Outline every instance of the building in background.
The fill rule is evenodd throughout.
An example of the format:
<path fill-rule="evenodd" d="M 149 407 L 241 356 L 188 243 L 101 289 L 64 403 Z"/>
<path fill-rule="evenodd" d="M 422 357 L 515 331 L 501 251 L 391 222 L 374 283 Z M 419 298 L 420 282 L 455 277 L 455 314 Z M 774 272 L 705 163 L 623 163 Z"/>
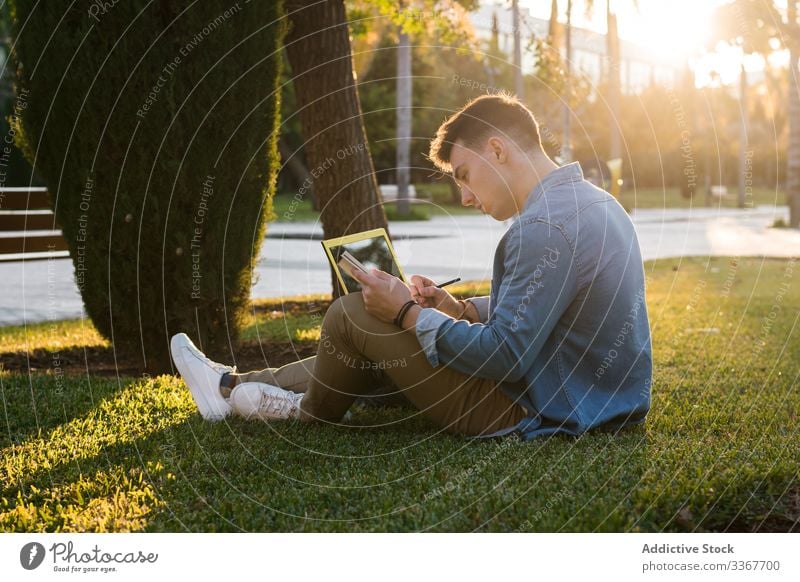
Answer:
<path fill-rule="evenodd" d="M 687 63 L 668 59 L 643 46 L 620 39 L 620 55 L 622 91 L 627 94 L 635 94 L 652 84 L 674 87 L 681 79 Z M 572 54 L 573 70 L 581 72 L 594 87 L 602 82 L 605 74 L 606 48 L 605 34 L 572 25 Z M 492 36 L 493 21 L 496 16 L 498 32 L 498 48 L 510 57 L 513 53 L 513 32 L 511 2 L 490 2 L 483 2 L 479 8 L 470 15 L 477 37 L 489 40 Z M 522 43 L 522 69 L 527 75 L 533 71 L 536 63 L 534 54 L 526 48 L 531 37 L 542 39 L 548 36 L 549 19 L 533 16 L 526 7 L 520 5 L 520 15 Z M 565 47 L 561 46 L 561 54 L 565 56 Z"/>

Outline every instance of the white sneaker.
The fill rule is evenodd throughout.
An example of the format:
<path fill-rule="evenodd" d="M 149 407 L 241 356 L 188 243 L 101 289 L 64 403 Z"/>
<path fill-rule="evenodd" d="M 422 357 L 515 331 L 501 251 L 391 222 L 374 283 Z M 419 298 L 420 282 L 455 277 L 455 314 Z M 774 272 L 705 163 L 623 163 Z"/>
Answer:
<path fill-rule="evenodd" d="M 231 413 L 231 406 L 220 392 L 220 381 L 223 374 L 227 372 L 234 372 L 236 368 L 214 362 L 206 357 L 192 342 L 186 334 L 180 333 L 171 338 L 171 354 L 178 371 L 190 390 L 199 412 L 204 419 L 210 421 L 218 421 L 223 419 Z"/>
<path fill-rule="evenodd" d="M 236 385 L 231 393 L 229 401 L 234 412 L 248 420 L 256 419 L 267 420 L 280 420 L 299 417 L 300 403 L 304 395 L 303 393 L 295 393 L 270 384 L 259 382 L 245 382 Z"/>

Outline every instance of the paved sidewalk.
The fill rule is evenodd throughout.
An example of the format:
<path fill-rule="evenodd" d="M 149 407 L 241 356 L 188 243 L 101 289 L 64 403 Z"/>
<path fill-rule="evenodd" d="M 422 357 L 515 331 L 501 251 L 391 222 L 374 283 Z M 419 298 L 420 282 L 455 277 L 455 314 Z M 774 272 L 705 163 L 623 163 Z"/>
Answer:
<path fill-rule="evenodd" d="M 800 230 L 767 228 L 777 217 L 788 219 L 788 207 L 761 206 L 753 209 L 650 209 L 637 211 L 632 215 L 645 259 L 694 255 L 769 256 L 800 256 Z M 494 249 L 511 222 L 500 223 L 485 215 L 438 216 L 423 222 L 391 222 L 389 228 L 400 262 L 407 276 L 417 273 L 426 275 L 435 280 L 444 280 L 460 276 L 463 280 L 490 279 Z M 254 279 L 253 298 L 329 292 L 331 287 L 328 263 L 321 245 L 322 229 L 318 223 L 269 223 Z M 74 280 L 74 272 L 71 259 L 58 259 L 27 262 L 0 263 L 0 325 L 83 317 L 82 303 Z"/>

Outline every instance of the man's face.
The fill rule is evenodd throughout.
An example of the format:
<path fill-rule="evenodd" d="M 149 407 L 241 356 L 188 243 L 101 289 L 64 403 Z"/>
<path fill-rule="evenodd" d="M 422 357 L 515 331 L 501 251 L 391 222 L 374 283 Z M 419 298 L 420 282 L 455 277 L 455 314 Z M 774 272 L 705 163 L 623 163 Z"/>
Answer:
<path fill-rule="evenodd" d="M 505 160 L 506 151 L 499 152 L 488 142 L 478 151 L 466 148 L 457 140 L 452 147 L 450 158 L 454 178 L 461 191 L 462 205 L 474 207 L 500 221 L 507 219 L 517 211 L 509 184 L 505 178 Z"/>

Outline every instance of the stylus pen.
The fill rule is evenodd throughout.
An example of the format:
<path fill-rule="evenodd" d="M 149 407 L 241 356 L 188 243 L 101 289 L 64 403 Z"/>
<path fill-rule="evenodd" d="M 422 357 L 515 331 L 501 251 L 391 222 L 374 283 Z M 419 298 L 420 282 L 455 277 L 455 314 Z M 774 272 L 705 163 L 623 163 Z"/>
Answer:
<path fill-rule="evenodd" d="M 437 285 L 436 286 L 437 288 L 441 288 L 456 282 L 460 281 L 462 279 L 459 277 L 456 278 Z"/>

